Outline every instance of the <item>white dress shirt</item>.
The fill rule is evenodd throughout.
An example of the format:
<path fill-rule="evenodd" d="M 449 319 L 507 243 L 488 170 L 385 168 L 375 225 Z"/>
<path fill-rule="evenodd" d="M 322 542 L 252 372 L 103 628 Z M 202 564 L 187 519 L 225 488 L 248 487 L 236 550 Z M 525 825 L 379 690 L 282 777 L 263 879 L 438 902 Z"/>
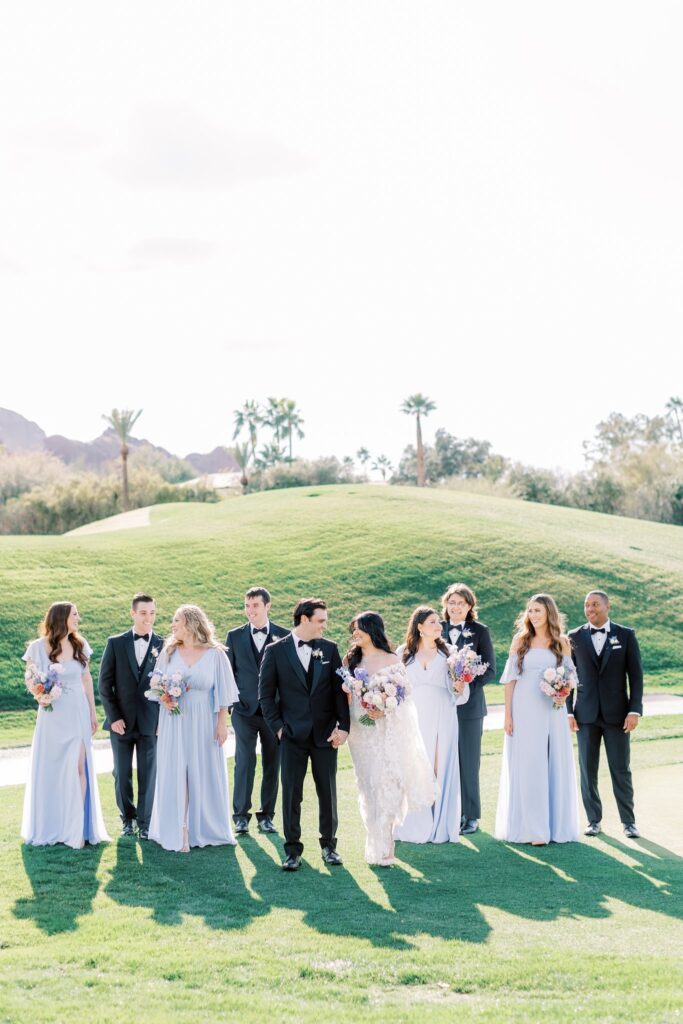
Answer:
<path fill-rule="evenodd" d="M 312 655 L 312 649 L 307 642 L 299 646 L 299 640 L 301 639 L 298 635 L 295 630 L 292 630 L 292 638 L 300 661 L 306 673 L 308 670 Z"/>
<path fill-rule="evenodd" d="M 591 634 L 591 638 L 595 651 L 599 657 L 607 641 L 611 626 L 609 618 L 601 627 L 592 627 L 589 623 L 589 628 L 604 628 L 606 633 L 599 633 Z"/>
<path fill-rule="evenodd" d="M 149 633 L 150 639 L 146 641 L 142 638 L 135 640 L 134 645 L 135 653 L 138 666 L 141 666 L 145 658 L 149 644 L 151 641 L 151 632 Z"/>
<path fill-rule="evenodd" d="M 267 631 L 266 633 L 260 632 L 254 632 L 254 628 L 250 625 L 251 638 L 256 647 L 259 652 L 263 649 L 270 631 L 270 623 L 267 619 L 265 626 Z"/>
<path fill-rule="evenodd" d="M 455 644 L 463 631 L 465 630 L 466 624 L 464 621 L 456 625 L 452 625 L 449 630 L 449 636 L 452 644 Z"/>

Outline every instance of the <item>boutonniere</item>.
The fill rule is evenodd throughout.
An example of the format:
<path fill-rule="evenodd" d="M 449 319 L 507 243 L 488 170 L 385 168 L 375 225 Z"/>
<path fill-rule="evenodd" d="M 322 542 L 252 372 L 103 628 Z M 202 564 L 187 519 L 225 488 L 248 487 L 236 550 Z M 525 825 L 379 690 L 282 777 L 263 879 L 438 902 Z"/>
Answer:
<path fill-rule="evenodd" d="M 151 653 L 154 658 L 157 658 L 159 654 L 159 650 L 156 646 L 151 648 Z"/>
<path fill-rule="evenodd" d="M 462 630 L 461 634 L 463 637 L 468 638 L 472 636 L 473 635 L 472 631 L 468 629 L 463 629 L 465 630 Z"/>
<path fill-rule="evenodd" d="M 323 653 L 321 649 L 314 649 L 312 652 L 312 657 L 321 661 L 323 657 Z"/>
<path fill-rule="evenodd" d="M 610 643 L 613 647 L 615 646 L 619 646 L 619 639 L 615 636 L 611 635 L 609 639 Z"/>

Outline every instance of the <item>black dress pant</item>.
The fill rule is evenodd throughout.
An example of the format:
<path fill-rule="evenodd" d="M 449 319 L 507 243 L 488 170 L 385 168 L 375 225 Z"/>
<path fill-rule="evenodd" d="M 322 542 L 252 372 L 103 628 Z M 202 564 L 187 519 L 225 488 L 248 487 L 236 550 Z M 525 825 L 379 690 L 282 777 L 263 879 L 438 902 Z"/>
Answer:
<path fill-rule="evenodd" d="M 461 794 L 461 816 L 468 820 L 479 820 L 481 816 L 480 787 L 480 767 L 483 726 L 483 718 L 466 719 L 459 717 L 458 722 L 459 727 L 458 746 Z"/>
<path fill-rule="evenodd" d="M 600 822 L 602 818 L 602 805 L 598 790 L 598 775 L 601 741 L 604 741 L 614 794 L 621 822 L 626 824 L 635 822 L 633 788 L 630 767 L 630 734 L 624 731 L 622 725 L 611 725 L 599 719 L 592 724 L 579 723 L 579 730 L 577 734 L 579 757 L 582 798 L 587 817 L 589 822 Z"/>
<path fill-rule="evenodd" d="M 283 733 L 281 744 L 283 825 L 285 840 L 284 846 L 286 854 L 300 856 L 303 851 L 300 820 L 305 778 L 310 760 L 318 798 L 320 842 L 321 847 L 336 848 L 337 812 L 336 775 L 337 761 L 337 750 L 328 745 L 324 748 L 315 747 L 312 736 L 305 742 L 294 742 Z"/>
<path fill-rule="evenodd" d="M 113 771 L 116 799 L 122 821 L 131 821 L 137 818 L 139 828 L 149 828 L 156 778 L 156 750 L 157 740 L 155 735 L 119 735 L 112 730 L 110 734 L 113 757 Z M 136 755 L 138 792 L 137 808 L 134 801 L 132 767 L 134 750 Z"/>
<path fill-rule="evenodd" d="M 251 819 L 252 795 L 257 758 L 256 751 L 257 739 L 261 740 L 262 779 L 260 795 L 260 809 L 255 812 L 258 820 L 274 817 L 279 785 L 280 749 L 277 741 L 261 714 L 249 715 L 233 711 L 232 724 L 235 734 L 236 742 L 233 784 L 233 819 L 242 818 Z"/>

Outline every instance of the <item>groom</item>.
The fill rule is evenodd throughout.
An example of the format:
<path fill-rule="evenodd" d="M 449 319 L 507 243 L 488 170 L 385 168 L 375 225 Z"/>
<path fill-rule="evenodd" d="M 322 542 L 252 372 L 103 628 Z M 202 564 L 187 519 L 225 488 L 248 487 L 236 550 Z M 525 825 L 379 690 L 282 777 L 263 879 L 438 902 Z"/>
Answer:
<path fill-rule="evenodd" d="M 114 768 L 115 792 L 122 823 L 121 836 L 134 836 L 137 818 L 139 839 L 147 839 L 156 779 L 156 739 L 159 705 L 146 699 L 144 694 L 164 641 L 153 629 L 156 613 L 155 600 L 147 594 L 137 593 L 133 598 L 131 610 L 133 628 L 108 639 L 100 666 L 99 691 L 106 714 L 103 728 L 110 731 Z M 138 791 L 137 808 L 134 801 L 132 764 L 134 751 L 136 756 Z"/>
<path fill-rule="evenodd" d="M 336 850 L 337 810 L 336 787 L 337 749 L 347 740 L 350 724 L 349 706 L 337 670 L 342 666 L 337 645 L 322 638 L 328 621 L 327 604 L 319 599 L 306 599 L 299 602 L 293 613 L 294 627 L 291 634 L 267 646 L 260 668 L 259 699 L 265 720 L 281 745 L 281 770 L 283 817 L 286 858 L 282 866 L 287 871 L 298 871 L 303 850 L 300 821 L 304 782 L 310 760 L 318 797 L 320 838 L 323 861 L 330 866 L 342 865 L 342 860 Z"/>
<path fill-rule="evenodd" d="M 569 633 L 573 660 L 576 666 L 579 682 L 578 690 L 571 693 L 567 701 L 570 728 L 577 733 L 582 797 L 588 820 L 585 836 L 597 836 L 601 830 L 602 807 L 598 789 L 598 772 L 601 742 L 604 742 L 613 790 L 625 836 L 638 839 L 639 833 L 635 821 L 633 789 L 630 767 L 630 734 L 637 726 L 643 711 L 643 676 L 639 647 L 634 630 L 611 621 L 609 597 L 604 591 L 594 590 L 586 595 L 584 607 L 587 623 Z"/>

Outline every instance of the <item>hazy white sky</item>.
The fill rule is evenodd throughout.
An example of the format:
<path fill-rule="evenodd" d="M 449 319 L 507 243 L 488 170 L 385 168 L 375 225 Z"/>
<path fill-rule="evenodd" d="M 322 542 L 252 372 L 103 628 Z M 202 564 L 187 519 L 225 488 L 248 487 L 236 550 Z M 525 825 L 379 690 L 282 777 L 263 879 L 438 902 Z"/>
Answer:
<path fill-rule="evenodd" d="M 680 129 L 683 9 L 677 2 L 458 2 L 352 0 L 93 3 L 9 0 L 0 6 L 0 405 L 20 411 L 47 430 L 86 440 L 102 432 L 101 413 L 115 406 L 145 409 L 138 433 L 181 454 L 231 441 L 233 409 L 245 399 L 285 395 L 298 400 L 307 424 L 302 454 L 350 454 L 363 444 L 396 460 L 414 427 L 398 410 L 404 396 L 422 390 L 439 406 L 425 426 L 489 439 L 502 454 L 540 465 L 581 466 L 581 442 L 611 410 L 654 413 L 683 388 L 683 135 Z"/>

